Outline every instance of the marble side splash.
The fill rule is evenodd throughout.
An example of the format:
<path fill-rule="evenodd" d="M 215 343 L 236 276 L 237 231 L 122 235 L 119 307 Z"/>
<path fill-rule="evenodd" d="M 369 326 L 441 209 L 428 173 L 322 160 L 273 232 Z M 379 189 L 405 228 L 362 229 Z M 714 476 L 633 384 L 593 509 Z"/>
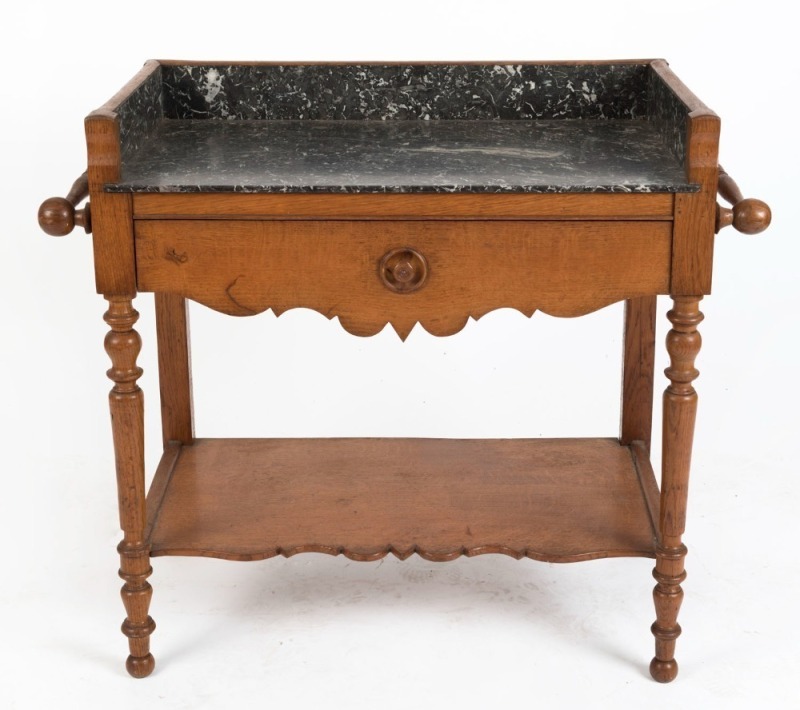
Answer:
<path fill-rule="evenodd" d="M 648 66 L 644 64 L 617 64 L 411 65 L 163 65 L 164 116 L 173 119 L 235 119 L 239 120 L 360 119 L 387 120 L 420 119 L 574 119 L 647 118 L 648 106 Z"/>
<path fill-rule="evenodd" d="M 657 128 L 670 152 L 682 167 L 685 167 L 686 155 L 686 138 L 688 109 L 666 84 L 656 71 L 648 66 L 648 118 Z"/>
<path fill-rule="evenodd" d="M 121 155 L 123 166 L 135 155 L 164 116 L 163 107 L 163 93 L 162 68 L 158 67 L 117 109 L 120 128 Z"/>

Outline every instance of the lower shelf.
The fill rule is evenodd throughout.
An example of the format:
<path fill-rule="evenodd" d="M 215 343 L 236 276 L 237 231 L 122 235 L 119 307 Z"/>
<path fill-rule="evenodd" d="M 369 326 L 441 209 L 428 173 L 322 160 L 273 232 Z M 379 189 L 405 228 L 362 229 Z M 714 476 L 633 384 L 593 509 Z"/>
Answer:
<path fill-rule="evenodd" d="M 654 557 L 657 486 L 643 445 L 621 446 L 616 439 L 509 439 L 499 440 L 407 439 L 197 439 L 192 445 L 172 445 L 166 450 L 148 495 L 148 535 L 152 555 L 192 555 L 238 560 L 254 560 L 303 552 L 341 553 L 354 560 L 376 560 L 391 552 L 403 559 L 415 553 L 432 560 L 450 560 L 462 555 L 493 553 L 560 562 L 619 556 Z"/>

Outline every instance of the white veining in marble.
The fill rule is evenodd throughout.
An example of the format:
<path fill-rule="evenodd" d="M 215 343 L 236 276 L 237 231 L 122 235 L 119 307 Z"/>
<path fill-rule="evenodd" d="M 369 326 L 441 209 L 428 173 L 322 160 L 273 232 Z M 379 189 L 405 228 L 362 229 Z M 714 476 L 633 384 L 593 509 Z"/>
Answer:
<path fill-rule="evenodd" d="M 187 192 L 206 191 L 253 192 L 653 192 L 693 191 L 695 187 L 686 183 L 682 169 L 653 125 L 645 120 L 421 121 L 272 120 L 254 121 L 164 120 L 135 156 L 125 165 L 121 182 L 108 188 L 115 191 Z"/>

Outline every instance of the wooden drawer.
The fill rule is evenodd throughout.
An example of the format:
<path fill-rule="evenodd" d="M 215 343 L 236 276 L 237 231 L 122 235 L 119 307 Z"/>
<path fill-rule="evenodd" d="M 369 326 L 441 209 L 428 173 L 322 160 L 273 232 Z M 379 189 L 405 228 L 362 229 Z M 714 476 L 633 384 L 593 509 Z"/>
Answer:
<path fill-rule="evenodd" d="M 372 335 L 390 323 L 404 339 L 417 322 L 434 335 L 448 335 L 462 329 L 469 317 L 477 318 L 499 307 L 513 307 L 530 316 L 537 309 L 556 316 L 578 316 L 625 298 L 669 292 L 672 222 L 583 221 L 579 222 L 516 221 L 238 221 L 216 220 L 138 220 L 135 225 L 138 290 L 177 293 L 230 315 L 251 315 L 270 308 L 277 314 L 294 307 L 312 308 L 330 317 L 338 316 L 343 327 L 356 335 Z"/>

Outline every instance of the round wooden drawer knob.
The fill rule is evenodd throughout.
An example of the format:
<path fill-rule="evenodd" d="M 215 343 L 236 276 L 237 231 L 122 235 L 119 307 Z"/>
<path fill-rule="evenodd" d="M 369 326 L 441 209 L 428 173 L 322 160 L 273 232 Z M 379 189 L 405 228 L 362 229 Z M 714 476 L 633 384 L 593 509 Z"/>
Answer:
<path fill-rule="evenodd" d="M 426 259 L 416 250 L 409 248 L 400 248 L 392 250 L 385 254 L 381 260 L 379 268 L 379 274 L 386 287 L 397 293 L 408 293 L 421 287 L 425 282 L 428 272 L 428 265 Z"/>

